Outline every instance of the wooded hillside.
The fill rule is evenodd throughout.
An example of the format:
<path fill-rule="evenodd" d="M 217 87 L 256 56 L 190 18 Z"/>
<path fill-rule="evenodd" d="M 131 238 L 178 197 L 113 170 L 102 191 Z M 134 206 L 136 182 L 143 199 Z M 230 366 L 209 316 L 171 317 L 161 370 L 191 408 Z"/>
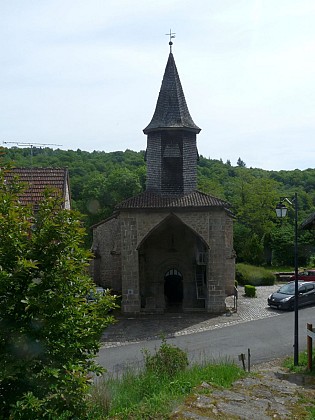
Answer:
<path fill-rule="evenodd" d="M 254 168 L 248 168 L 240 158 L 234 167 L 229 161 L 225 163 L 200 156 L 198 164 L 198 190 L 226 200 L 231 204 L 231 209 L 236 217 L 234 243 L 238 262 L 245 262 L 257 264 L 293 264 L 294 216 L 293 208 L 289 209 L 288 216 L 281 222 L 276 218 L 275 207 L 281 197 L 293 198 L 295 191 L 298 195 L 299 224 L 315 210 L 315 169 L 287 171 L 270 171 Z M 146 170 L 144 158 L 144 151 L 136 152 L 129 150 L 106 153 L 99 151 L 88 152 L 45 148 L 14 148 L 3 148 L 5 162 L 13 162 L 14 166 L 25 167 L 33 166 L 40 167 L 68 167 L 70 175 L 70 185 L 72 197 L 72 207 L 84 214 L 87 228 L 112 214 L 115 204 L 144 190 L 145 186 Z M 299 265 L 314 265 L 315 246 L 314 233 L 299 231 Z"/>

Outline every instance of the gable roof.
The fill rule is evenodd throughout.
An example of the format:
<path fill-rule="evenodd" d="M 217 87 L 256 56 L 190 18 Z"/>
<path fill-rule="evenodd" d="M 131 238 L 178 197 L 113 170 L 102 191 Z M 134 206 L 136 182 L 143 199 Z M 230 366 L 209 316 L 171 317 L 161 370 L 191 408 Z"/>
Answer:
<path fill-rule="evenodd" d="M 229 203 L 218 198 L 198 191 L 195 191 L 185 195 L 166 196 L 147 191 L 130 198 L 129 198 L 118 204 L 115 208 L 116 210 L 131 209 L 164 209 L 193 208 L 216 207 L 220 207 L 228 210 L 230 206 Z"/>
<path fill-rule="evenodd" d="M 301 223 L 301 228 L 304 229 L 309 229 L 307 230 L 314 229 L 315 227 L 315 212 L 314 212 L 305 220 Z"/>
<path fill-rule="evenodd" d="M 171 52 L 170 52 L 158 98 L 155 111 L 152 119 L 148 126 L 142 131 L 146 134 L 152 131 L 163 129 L 186 129 L 198 133 L 202 130 L 193 122 L 188 109 L 173 55 Z"/>
<path fill-rule="evenodd" d="M 20 168 L 16 167 L 11 169 L 5 173 L 5 178 L 6 182 L 15 182 L 16 176 L 20 182 L 26 185 L 26 189 L 20 194 L 19 199 L 22 205 L 31 204 L 36 206 L 44 197 L 44 192 L 46 188 L 52 188 L 57 191 L 54 192 L 57 197 L 59 191 L 64 203 L 64 208 L 70 208 L 69 174 L 67 168 L 38 168 L 34 167 L 30 168 Z"/>

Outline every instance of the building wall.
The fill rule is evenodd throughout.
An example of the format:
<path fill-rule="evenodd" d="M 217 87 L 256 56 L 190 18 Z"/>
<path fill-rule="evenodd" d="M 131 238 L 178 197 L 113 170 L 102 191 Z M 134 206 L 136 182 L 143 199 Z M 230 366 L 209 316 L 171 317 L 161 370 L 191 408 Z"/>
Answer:
<path fill-rule="evenodd" d="M 233 247 L 233 220 L 224 209 L 209 208 L 202 211 L 189 211 L 185 209 L 172 212 L 159 210 L 153 211 L 122 211 L 116 219 L 111 219 L 95 228 L 93 247 L 99 250 L 100 256 L 99 278 L 98 283 L 122 292 L 122 309 L 126 312 L 138 312 L 145 307 L 158 311 L 163 311 L 165 307 L 162 277 L 172 265 L 182 271 L 184 284 L 184 296 L 183 305 L 184 309 L 201 308 L 203 305 L 208 312 L 217 313 L 225 311 L 225 297 L 233 292 L 235 276 L 235 261 Z M 194 299 L 195 292 L 193 260 L 193 242 L 196 238 L 200 239 L 204 245 L 207 255 L 208 262 L 206 269 L 207 288 L 205 301 L 201 302 Z M 159 233 L 168 217 L 172 217 L 172 223 L 177 224 L 175 235 L 187 235 L 181 238 L 180 252 L 176 254 L 167 251 L 169 245 L 165 242 L 170 240 L 163 230 Z M 146 242 L 154 245 L 153 253 L 145 246 Z M 94 278 L 98 271 L 94 269 Z"/>
<path fill-rule="evenodd" d="M 121 259 L 122 267 L 121 271 L 122 279 L 122 310 L 125 312 L 139 312 L 141 307 L 139 280 L 139 267 L 137 245 L 137 215 L 125 212 L 120 216 L 121 246 Z"/>
<path fill-rule="evenodd" d="M 66 210 L 70 210 L 71 206 L 70 197 L 70 189 L 68 180 L 66 180 L 65 185 L 65 192 L 64 203 L 64 207 Z"/>
<path fill-rule="evenodd" d="M 95 283 L 100 286 L 111 289 L 120 293 L 122 280 L 121 273 L 121 243 L 120 220 L 116 218 L 110 218 L 93 229 L 93 239 L 92 250 L 94 253 L 95 257 L 92 263 L 91 269 Z"/>
<path fill-rule="evenodd" d="M 222 312 L 225 308 L 224 300 L 226 296 L 232 294 L 234 288 L 235 274 L 235 262 L 233 246 L 233 219 L 227 216 L 223 216 L 222 212 L 218 211 L 219 212 L 212 212 L 211 217 L 209 220 L 209 263 L 208 268 L 209 276 L 207 304 L 207 310 L 211 312 Z"/>

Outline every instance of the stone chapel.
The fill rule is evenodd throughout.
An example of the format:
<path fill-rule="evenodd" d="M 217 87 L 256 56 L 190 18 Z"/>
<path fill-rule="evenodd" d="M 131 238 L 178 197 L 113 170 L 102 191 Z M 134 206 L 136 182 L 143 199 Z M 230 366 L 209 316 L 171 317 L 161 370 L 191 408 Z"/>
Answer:
<path fill-rule="evenodd" d="M 111 217 L 93 226 L 93 249 L 95 257 L 91 267 L 96 284 L 113 290 L 122 296 L 122 312 L 133 313 L 145 312 L 154 313 L 190 311 L 205 311 L 211 313 L 221 313 L 225 311 L 225 298 L 233 293 L 235 276 L 235 254 L 233 248 L 233 217 L 227 202 L 197 190 L 197 168 L 198 154 L 196 138 L 201 129 L 194 122 L 189 112 L 172 52 L 170 50 L 154 114 L 151 121 L 143 131 L 147 138 L 147 145 L 145 157 L 147 167 L 146 190 L 141 194 L 131 197 L 117 205 Z"/>

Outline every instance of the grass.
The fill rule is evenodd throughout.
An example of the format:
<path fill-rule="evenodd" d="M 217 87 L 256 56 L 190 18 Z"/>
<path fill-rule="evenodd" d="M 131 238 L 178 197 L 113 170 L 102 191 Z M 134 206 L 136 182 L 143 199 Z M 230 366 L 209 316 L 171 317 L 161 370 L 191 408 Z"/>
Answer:
<path fill-rule="evenodd" d="M 146 370 L 139 374 L 134 373 L 130 371 L 125 373 L 122 378 L 104 378 L 93 387 L 91 401 L 94 408 L 91 412 L 91 419 L 137 419 L 167 419 L 176 406 L 178 406 L 191 391 L 195 387 L 205 382 L 224 387 L 230 387 L 234 381 L 246 375 L 246 373 L 233 363 L 223 362 L 219 364 L 206 363 L 203 365 L 194 365 L 171 376 L 167 374 L 158 374 L 150 370 Z"/>
<path fill-rule="evenodd" d="M 283 366 L 290 370 L 291 372 L 304 374 L 306 375 L 315 376 L 315 361 L 313 356 L 313 370 L 310 372 L 307 367 L 308 363 L 307 353 L 306 351 L 304 352 L 299 353 L 299 362 L 298 366 L 294 366 L 294 358 L 290 356 L 283 360 Z"/>

